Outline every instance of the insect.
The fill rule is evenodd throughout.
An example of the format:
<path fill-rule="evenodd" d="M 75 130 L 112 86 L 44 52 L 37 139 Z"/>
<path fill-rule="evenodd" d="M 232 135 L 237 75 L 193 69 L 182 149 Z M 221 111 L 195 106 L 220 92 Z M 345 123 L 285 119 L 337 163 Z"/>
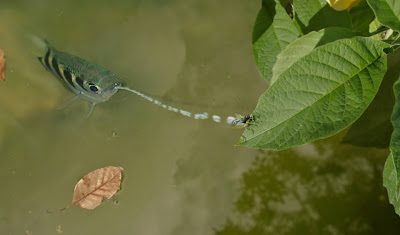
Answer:
<path fill-rule="evenodd" d="M 192 117 L 196 119 L 208 119 L 209 116 L 207 112 L 192 114 L 191 112 L 164 104 L 157 100 L 138 91 L 125 86 L 123 81 L 118 78 L 114 74 L 98 65 L 89 62 L 79 57 L 59 51 L 47 42 L 35 36 L 30 37 L 35 46 L 33 53 L 44 67 L 51 72 L 63 82 L 70 90 L 77 95 L 69 101 L 75 100 L 78 98 L 83 98 L 91 103 L 88 114 L 88 118 L 93 111 L 96 104 L 108 101 L 118 90 L 125 90 L 131 92 L 161 107 L 188 117 Z M 225 122 L 235 127 L 247 127 L 249 123 L 253 120 L 252 115 L 241 116 L 236 114 L 236 117 L 228 116 Z M 214 122 L 221 122 L 221 117 L 217 115 L 210 116 Z"/>
<path fill-rule="evenodd" d="M 236 118 L 234 122 L 235 123 L 232 123 L 235 128 L 246 128 L 253 120 L 254 122 L 254 116 L 252 114 L 248 114 L 244 116 L 239 114 L 236 114 Z"/>

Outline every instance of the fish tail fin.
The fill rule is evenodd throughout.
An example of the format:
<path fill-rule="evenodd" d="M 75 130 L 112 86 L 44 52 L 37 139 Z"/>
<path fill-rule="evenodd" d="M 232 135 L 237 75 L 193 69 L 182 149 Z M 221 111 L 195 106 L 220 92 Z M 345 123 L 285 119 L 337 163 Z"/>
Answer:
<path fill-rule="evenodd" d="M 25 36 L 30 42 L 30 50 L 33 55 L 39 58 L 42 57 L 44 57 L 48 51 L 51 47 L 49 43 L 47 41 L 40 38 L 34 35 L 29 34 Z"/>

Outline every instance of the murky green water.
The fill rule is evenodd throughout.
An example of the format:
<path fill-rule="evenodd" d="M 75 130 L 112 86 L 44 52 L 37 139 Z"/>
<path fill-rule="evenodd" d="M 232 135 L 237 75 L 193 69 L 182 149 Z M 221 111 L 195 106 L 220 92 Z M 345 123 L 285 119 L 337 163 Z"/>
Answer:
<path fill-rule="evenodd" d="M 46 71 L 29 53 L 23 34 L 31 33 L 44 37 L 59 49 L 80 56 L 109 69 L 126 81 L 130 87 L 159 96 L 164 100 L 192 111 L 214 113 L 222 116 L 252 111 L 258 97 L 268 86 L 259 77 L 252 58 L 251 37 L 252 26 L 259 8 L 260 2 L 230 1 L 113 1 L 52 1 L 48 0 L 4 1 L 0 3 L 0 44 L 7 56 L 7 81 L 0 83 L 0 173 L 1 180 L 0 234 L 178 234 L 384 234 L 399 234 L 400 222 L 387 200 L 386 192 L 382 185 L 382 169 L 388 151 L 340 144 L 345 132 L 331 138 L 281 152 L 262 151 L 233 146 L 243 131 L 207 120 L 194 120 L 169 112 L 127 92 L 120 91 L 108 102 L 97 106 L 90 119 L 85 119 L 88 103 L 80 101 L 58 111 L 64 100 L 72 95 L 54 76 Z M 91 212 L 75 206 L 59 214 L 47 214 L 46 210 L 60 209 L 71 202 L 74 185 L 86 173 L 108 165 L 123 166 L 124 178 L 121 191 Z"/>

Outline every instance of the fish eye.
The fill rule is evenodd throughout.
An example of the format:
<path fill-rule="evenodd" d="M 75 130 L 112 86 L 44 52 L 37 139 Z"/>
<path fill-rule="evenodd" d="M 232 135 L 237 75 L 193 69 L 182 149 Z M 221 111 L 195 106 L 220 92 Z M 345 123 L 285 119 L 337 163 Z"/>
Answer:
<path fill-rule="evenodd" d="M 98 94 L 99 93 L 101 92 L 98 90 L 100 90 L 98 86 L 92 83 L 88 83 L 89 87 L 90 90 Z"/>

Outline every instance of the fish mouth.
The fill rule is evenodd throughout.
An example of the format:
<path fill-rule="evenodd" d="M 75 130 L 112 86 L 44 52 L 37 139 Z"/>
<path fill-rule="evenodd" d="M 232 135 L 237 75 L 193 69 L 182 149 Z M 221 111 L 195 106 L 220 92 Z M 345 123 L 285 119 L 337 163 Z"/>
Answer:
<path fill-rule="evenodd" d="M 121 83 L 117 82 L 113 84 L 112 88 L 117 90 L 121 88 L 119 87 L 123 87 L 123 84 Z"/>

